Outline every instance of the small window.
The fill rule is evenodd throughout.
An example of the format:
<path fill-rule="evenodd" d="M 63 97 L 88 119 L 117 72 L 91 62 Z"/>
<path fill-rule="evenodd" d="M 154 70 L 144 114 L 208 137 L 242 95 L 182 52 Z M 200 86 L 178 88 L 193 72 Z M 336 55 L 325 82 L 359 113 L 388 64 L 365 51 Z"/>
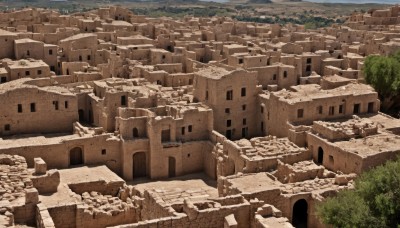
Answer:
<path fill-rule="evenodd" d="M 299 118 L 303 118 L 304 114 L 304 110 L 302 109 L 298 109 L 297 112 L 297 117 Z"/>
<path fill-rule="evenodd" d="M 88 55 L 87 58 L 87 60 L 91 60 L 91 55 Z"/>
<path fill-rule="evenodd" d="M 64 106 L 65 104 L 65 109 L 68 109 L 68 101 L 65 101 Z"/>
<path fill-rule="evenodd" d="M 243 125 L 246 125 L 247 123 L 247 121 L 245 117 L 242 122 L 243 122 Z"/>
<path fill-rule="evenodd" d="M 26 71 L 25 74 L 27 76 L 31 75 L 30 74 L 30 71 Z"/>
<path fill-rule="evenodd" d="M 277 79 L 277 75 L 275 73 L 273 76 L 273 80 L 276 80 Z"/>
<path fill-rule="evenodd" d="M 185 127 L 182 127 L 181 130 L 181 134 L 184 135 L 185 135 Z"/>
<path fill-rule="evenodd" d="M 107 152 L 106 149 L 102 149 L 101 153 L 102 155 L 106 155 Z"/>
<path fill-rule="evenodd" d="M 30 51 L 28 49 L 27 51 L 27 56 L 29 56 L 30 55 Z"/>
<path fill-rule="evenodd" d="M 49 51 L 49 55 L 52 55 L 53 54 L 53 50 L 50 49 Z"/>
<path fill-rule="evenodd" d="M 233 100 L 233 90 L 228 90 L 226 93 L 226 100 Z"/>
<path fill-rule="evenodd" d="M 36 104 L 35 103 L 31 103 L 30 106 L 30 111 L 32 112 L 36 112 Z"/>
<path fill-rule="evenodd" d="M 318 114 L 323 114 L 323 106 L 318 106 L 317 108 Z"/>
<path fill-rule="evenodd" d="M 246 88 L 242 88 L 241 91 L 241 95 L 242 97 L 246 96 Z"/>
<path fill-rule="evenodd" d="M 243 59 L 240 59 L 238 60 L 239 64 L 243 64 Z"/>
<path fill-rule="evenodd" d="M 39 75 L 43 74 L 42 73 L 42 70 L 38 70 L 37 73 Z"/>
<path fill-rule="evenodd" d="M 4 130 L 6 131 L 10 131 L 11 127 L 10 128 L 10 124 L 6 124 L 5 126 L 4 124 Z"/>
<path fill-rule="evenodd" d="M 261 132 L 264 132 L 264 122 L 261 122 L 260 127 L 261 125 Z"/>
<path fill-rule="evenodd" d="M 263 113 L 264 113 L 264 107 L 262 105 L 260 108 L 260 112 Z"/>
<path fill-rule="evenodd" d="M 284 71 L 283 77 L 286 78 L 287 78 L 288 74 L 287 71 Z"/>
<path fill-rule="evenodd" d="M 231 120 L 227 120 L 226 125 L 228 126 L 226 127 L 231 127 L 231 123 L 232 125 Z"/>
<path fill-rule="evenodd" d="M 79 61 L 82 61 L 82 56 L 80 54 L 79 58 Z"/>
<path fill-rule="evenodd" d="M 329 109 L 329 115 L 334 115 L 335 113 L 334 106 L 330 106 Z"/>
<path fill-rule="evenodd" d="M 5 77 L 1 77 L 0 80 L 0 84 L 5 83 L 7 82 L 7 78 Z"/>
<path fill-rule="evenodd" d="M 342 114 L 343 112 L 343 105 L 339 105 L 339 114 Z"/>
<path fill-rule="evenodd" d="M 162 55 L 162 59 L 165 59 L 167 57 L 164 55 Z"/>
<path fill-rule="evenodd" d="M 18 104 L 18 113 L 22 113 L 23 112 L 22 105 L 23 104 Z"/>
<path fill-rule="evenodd" d="M 246 109 L 246 105 L 242 105 L 242 110 L 245 111 Z"/>
<path fill-rule="evenodd" d="M 312 63 L 312 59 L 311 58 L 307 58 L 307 64 L 311 64 Z"/>
<path fill-rule="evenodd" d="M 331 165 L 334 165 L 334 159 L 332 155 L 329 155 L 329 161 Z"/>
<path fill-rule="evenodd" d="M 230 109 L 229 108 L 225 108 L 225 113 L 228 114 L 230 113 Z"/>
<path fill-rule="evenodd" d="M 126 106 L 126 96 L 121 96 L 121 104 L 122 106 Z"/>
<path fill-rule="evenodd" d="M 206 100 L 208 100 L 209 94 L 208 90 L 206 90 L 205 99 Z"/>
<path fill-rule="evenodd" d="M 58 102 L 59 101 L 53 101 L 53 103 L 55 110 L 58 110 L 59 109 Z"/>
<path fill-rule="evenodd" d="M 191 128 L 193 128 L 192 125 L 189 125 L 188 128 L 188 132 L 192 132 L 193 129 Z"/>

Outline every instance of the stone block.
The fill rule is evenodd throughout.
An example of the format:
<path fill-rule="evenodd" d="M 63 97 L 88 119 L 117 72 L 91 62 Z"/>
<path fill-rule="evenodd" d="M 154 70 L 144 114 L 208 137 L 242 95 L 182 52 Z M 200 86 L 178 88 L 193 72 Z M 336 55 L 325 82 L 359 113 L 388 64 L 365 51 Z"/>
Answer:
<path fill-rule="evenodd" d="M 35 174 L 37 175 L 41 175 L 46 174 L 47 170 L 47 165 L 42 158 L 34 158 L 34 164 Z"/>
<path fill-rule="evenodd" d="M 27 203 L 31 203 L 36 204 L 40 201 L 39 200 L 38 194 L 39 196 L 37 189 L 33 188 L 29 188 L 31 189 L 25 189 L 25 202 Z"/>

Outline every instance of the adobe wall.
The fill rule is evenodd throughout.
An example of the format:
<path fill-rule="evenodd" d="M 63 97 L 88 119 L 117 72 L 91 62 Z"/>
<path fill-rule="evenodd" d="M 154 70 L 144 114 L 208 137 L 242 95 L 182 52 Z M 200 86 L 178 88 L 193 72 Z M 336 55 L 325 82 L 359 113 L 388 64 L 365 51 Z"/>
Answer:
<path fill-rule="evenodd" d="M 5 135 L 37 133 L 49 133 L 72 132 L 72 123 L 78 120 L 77 107 L 77 101 L 75 96 L 71 95 L 64 95 L 42 90 L 37 88 L 25 88 L 23 89 L 17 89 L 9 91 L 0 95 L 0 105 L 3 111 L 3 118 L 0 118 L 0 131 L 0 135 Z M 10 130 L 6 130 L 4 126 L 8 124 Z M 53 102 L 58 102 L 58 109 L 57 109 Z M 34 110 L 31 109 L 33 103 L 35 105 Z M 21 105 L 21 109 L 17 108 L 19 103 Z"/>
<path fill-rule="evenodd" d="M 340 171 L 346 174 L 353 173 L 359 174 L 362 170 L 363 158 L 356 154 L 350 153 L 345 151 L 346 148 L 339 148 L 333 143 L 328 142 L 328 141 L 310 133 L 307 135 L 308 149 L 312 152 L 314 161 L 318 161 L 318 155 L 319 147 L 323 148 L 323 160 L 322 165 L 328 169 L 335 172 Z"/>
<path fill-rule="evenodd" d="M 117 138 L 110 139 L 109 135 L 100 135 L 98 136 L 87 137 L 68 139 L 55 143 L 35 145 L 29 145 L 29 147 L 21 147 L 18 145 L 10 147 L 4 147 L 0 149 L 0 153 L 23 156 L 26 160 L 29 167 L 33 167 L 34 163 L 33 162 L 35 157 L 41 157 L 48 165 L 48 169 L 58 168 L 56 169 L 68 168 L 70 164 L 69 156 L 70 150 L 76 147 L 82 148 L 83 152 L 83 163 L 87 165 L 104 164 L 114 172 L 120 175 L 121 171 L 121 153 L 120 142 Z M 106 150 L 106 154 L 102 154 L 102 150 Z"/>
<path fill-rule="evenodd" d="M 52 219 L 55 226 L 55 227 L 60 228 L 76 228 L 77 226 L 76 222 L 77 214 L 77 205 L 75 204 L 70 204 L 68 205 L 61 205 L 57 207 L 48 208 L 48 211 Z"/>

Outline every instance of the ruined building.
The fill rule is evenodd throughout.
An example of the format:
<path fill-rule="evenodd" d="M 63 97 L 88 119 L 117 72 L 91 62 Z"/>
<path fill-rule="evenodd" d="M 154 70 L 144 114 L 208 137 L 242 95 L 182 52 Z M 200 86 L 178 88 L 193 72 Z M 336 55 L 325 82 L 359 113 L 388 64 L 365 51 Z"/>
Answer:
<path fill-rule="evenodd" d="M 326 227 L 316 216 L 315 205 L 345 189 L 352 189 L 357 175 L 398 156 L 400 149 L 400 121 L 379 111 L 380 102 L 373 88 L 365 84 L 362 71 L 365 57 L 372 54 L 388 55 L 400 47 L 400 6 L 351 15 L 346 23 L 316 30 L 306 30 L 300 25 L 285 26 L 242 22 L 220 17 L 203 18 L 185 17 L 178 20 L 170 18 L 150 18 L 134 14 L 126 8 L 112 6 L 70 15 L 61 15 L 57 12 L 44 9 L 28 8 L 0 13 L 0 156 L 0 226 L 10 227 L 23 225 L 42 228 L 103 227 L 241 227 Z"/>

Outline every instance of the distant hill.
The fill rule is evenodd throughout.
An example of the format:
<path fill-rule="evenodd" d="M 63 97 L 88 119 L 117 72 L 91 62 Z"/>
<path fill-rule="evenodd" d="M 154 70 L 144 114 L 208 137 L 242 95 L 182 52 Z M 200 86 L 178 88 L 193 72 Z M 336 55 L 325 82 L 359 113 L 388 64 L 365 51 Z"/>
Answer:
<path fill-rule="evenodd" d="M 262 4 L 267 3 L 271 3 L 274 1 L 268 0 L 249 0 L 250 3 L 257 3 Z"/>

